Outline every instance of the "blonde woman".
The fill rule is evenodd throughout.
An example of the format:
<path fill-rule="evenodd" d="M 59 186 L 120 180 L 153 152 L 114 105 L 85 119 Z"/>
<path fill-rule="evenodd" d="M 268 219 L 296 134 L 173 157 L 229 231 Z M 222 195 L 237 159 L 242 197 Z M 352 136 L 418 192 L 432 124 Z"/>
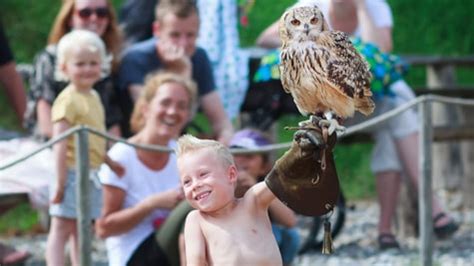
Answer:
<path fill-rule="evenodd" d="M 103 187 L 103 202 L 102 217 L 96 222 L 96 231 L 100 237 L 105 238 L 110 265 L 168 265 L 178 255 L 168 255 L 168 245 L 177 252 L 177 232 L 174 238 L 160 235 L 171 235 L 176 233 L 169 229 L 162 229 L 168 224 L 175 225 L 168 216 L 183 198 L 176 163 L 176 154 L 167 152 L 157 152 L 141 149 L 137 149 L 121 143 L 116 143 L 107 154 L 126 168 L 124 177 L 120 178 L 104 164 L 99 174 Z M 192 81 L 176 74 L 166 73 L 159 73 L 147 80 L 142 93 L 135 106 L 131 121 L 131 127 L 137 133 L 128 139 L 131 143 L 146 145 L 158 145 L 174 149 L 176 145 L 176 140 L 191 117 L 196 101 L 196 87 Z M 175 244 L 169 244 L 159 240 L 170 239 Z M 155 237 L 155 230 L 158 230 L 159 244 Z"/>

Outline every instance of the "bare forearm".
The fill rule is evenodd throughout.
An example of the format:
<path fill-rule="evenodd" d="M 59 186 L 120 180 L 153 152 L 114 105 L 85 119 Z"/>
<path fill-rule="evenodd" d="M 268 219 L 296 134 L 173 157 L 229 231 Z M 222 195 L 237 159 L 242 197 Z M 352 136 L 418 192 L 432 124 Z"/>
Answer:
<path fill-rule="evenodd" d="M 154 210 L 154 208 L 145 202 L 143 201 L 138 204 L 132 207 L 120 210 L 116 212 L 110 214 L 102 218 L 98 222 L 98 226 L 99 228 L 98 233 L 100 237 L 106 237 L 121 234 L 129 231 L 132 229 Z"/>
<path fill-rule="evenodd" d="M 56 180 L 58 187 L 64 187 L 66 183 L 67 177 L 67 170 L 66 153 L 67 145 L 66 140 L 63 140 L 55 145 L 54 147 L 54 151 L 56 164 L 56 176 L 57 180 Z"/>
<path fill-rule="evenodd" d="M 289 227 L 294 227 L 296 224 L 296 217 L 293 211 L 285 205 L 278 199 L 274 199 L 270 205 L 269 210 L 270 215 L 273 221 L 284 226 Z"/>
<path fill-rule="evenodd" d="M 260 182 L 250 188 L 251 192 L 251 194 L 255 195 L 256 200 L 258 205 L 264 208 L 268 208 L 272 202 L 276 197 L 266 184 L 266 182 Z M 247 194 L 249 194 L 248 191 Z"/>
<path fill-rule="evenodd" d="M 227 145 L 233 135 L 233 126 L 226 113 L 224 109 L 218 94 L 216 91 L 206 94 L 202 99 L 202 106 L 205 114 L 209 119 L 214 133 L 216 134 L 219 141 Z"/>
<path fill-rule="evenodd" d="M 256 44 L 261 47 L 270 49 L 280 47 L 281 45 L 281 41 L 279 36 L 278 27 L 278 22 L 275 22 L 260 34 L 260 35 L 257 39 Z"/>
<path fill-rule="evenodd" d="M 23 117 L 25 112 L 26 106 L 26 93 L 23 84 L 23 82 L 19 74 L 16 72 L 15 63 L 11 62 L 4 65 L 0 66 L 0 77 L 1 77 L 0 81 L 4 86 L 6 90 L 7 96 L 9 100 L 12 104 L 20 124 L 23 122 Z"/>
<path fill-rule="evenodd" d="M 39 130 L 41 135 L 51 138 L 52 136 L 52 130 L 53 124 L 51 120 L 51 106 L 47 101 L 43 99 L 39 99 L 37 105 L 36 109 L 37 113 L 37 121 Z"/>
<path fill-rule="evenodd" d="M 388 52 L 392 50 L 392 46 L 391 29 L 386 27 L 378 27 L 373 20 L 369 13 L 365 4 L 362 4 L 357 10 L 358 21 L 359 21 L 361 32 L 361 36 L 362 40 L 366 42 L 370 42 L 375 44 L 384 52 Z"/>
<path fill-rule="evenodd" d="M 145 198 L 137 204 L 128 208 L 122 209 L 122 203 L 124 199 L 116 201 L 115 197 L 107 197 L 106 190 L 104 193 L 104 207 L 103 218 L 99 219 L 98 224 L 98 233 L 100 237 L 107 237 L 107 236 L 119 234 L 127 232 L 133 228 L 149 215 L 154 210 L 159 208 L 166 209 L 170 209 L 174 208 L 181 198 L 177 196 L 180 194 L 178 190 L 170 190 L 151 195 Z M 111 209 L 107 208 L 112 205 L 116 205 Z M 110 202 L 112 200 L 115 202 Z"/>
<path fill-rule="evenodd" d="M 232 125 L 228 119 L 227 118 L 220 122 L 223 122 L 221 123 L 215 123 L 213 127 L 213 131 L 217 133 L 217 140 L 222 143 L 227 144 L 228 144 L 233 135 L 234 130 Z"/>

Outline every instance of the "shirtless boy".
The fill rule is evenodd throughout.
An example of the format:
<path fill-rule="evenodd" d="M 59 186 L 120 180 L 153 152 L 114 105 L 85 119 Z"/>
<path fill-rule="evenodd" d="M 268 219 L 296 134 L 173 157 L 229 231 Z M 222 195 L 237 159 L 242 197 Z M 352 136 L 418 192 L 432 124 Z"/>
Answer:
<path fill-rule="evenodd" d="M 209 140 L 201 140 L 189 135 L 184 135 L 178 141 L 178 167 L 182 185 L 187 200 L 196 210 L 189 213 L 185 225 L 185 236 L 186 260 L 188 265 L 282 265 L 280 253 L 275 239 L 272 232 L 271 224 L 268 214 L 268 208 L 275 196 L 263 181 L 250 188 L 243 198 L 237 199 L 234 194 L 238 173 L 229 149 L 217 141 Z"/>

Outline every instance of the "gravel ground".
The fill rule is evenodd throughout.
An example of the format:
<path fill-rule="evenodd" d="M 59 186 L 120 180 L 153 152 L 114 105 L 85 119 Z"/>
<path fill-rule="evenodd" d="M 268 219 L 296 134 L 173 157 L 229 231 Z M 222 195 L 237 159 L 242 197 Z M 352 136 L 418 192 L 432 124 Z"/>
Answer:
<path fill-rule="evenodd" d="M 312 251 L 298 257 L 293 265 L 355 265 L 419 265 L 418 239 L 414 238 L 398 239 L 403 249 L 398 250 L 378 251 L 376 241 L 376 225 L 378 213 L 377 205 L 373 202 L 356 202 L 352 210 L 348 211 L 345 224 L 343 230 L 334 240 L 335 252 L 331 255 L 321 255 L 319 251 Z M 450 240 L 434 241 L 434 248 L 433 259 L 434 265 L 474 265 L 474 209 L 465 211 L 452 213 L 455 219 L 462 222 L 462 226 Z M 44 265 L 43 257 L 45 246 L 46 235 L 36 235 L 10 238 L 0 237 L 0 241 L 7 243 L 21 249 L 27 250 L 34 255 L 27 261 L 26 265 Z M 92 258 L 95 265 L 108 265 L 103 241 L 94 240 Z M 301 230 L 303 236 L 306 230 Z"/>

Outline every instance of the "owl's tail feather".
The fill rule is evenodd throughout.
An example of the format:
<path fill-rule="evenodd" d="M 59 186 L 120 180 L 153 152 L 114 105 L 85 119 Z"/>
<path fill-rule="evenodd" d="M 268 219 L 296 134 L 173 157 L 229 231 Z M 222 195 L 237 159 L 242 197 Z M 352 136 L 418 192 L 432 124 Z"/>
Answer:
<path fill-rule="evenodd" d="M 359 111 L 366 116 L 370 115 L 374 110 L 375 108 L 375 104 L 370 97 L 364 97 L 362 98 L 356 98 L 355 101 L 355 109 Z"/>

